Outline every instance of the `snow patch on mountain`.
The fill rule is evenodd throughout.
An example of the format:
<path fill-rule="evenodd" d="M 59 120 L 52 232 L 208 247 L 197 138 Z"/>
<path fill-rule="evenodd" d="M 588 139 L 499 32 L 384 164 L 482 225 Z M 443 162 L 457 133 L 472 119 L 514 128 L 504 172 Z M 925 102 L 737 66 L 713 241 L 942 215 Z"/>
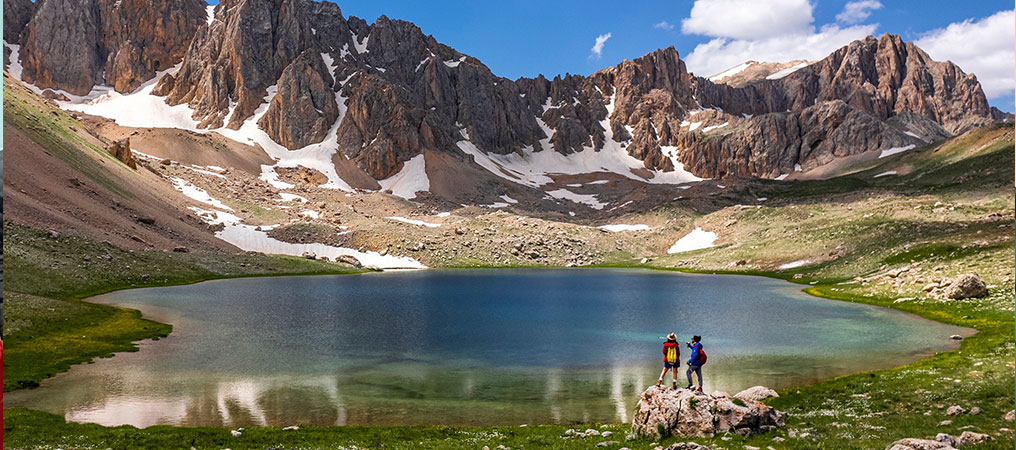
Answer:
<path fill-rule="evenodd" d="M 233 211 L 233 209 L 214 198 L 206 191 L 178 177 L 174 177 L 171 179 L 174 188 L 193 200 L 210 205 L 217 208 L 229 211 Z"/>
<path fill-rule="evenodd" d="M 771 80 L 776 80 L 781 79 L 802 68 L 806 67 L 811 63 L 805 62 L 801 63 L 793 66 L 779 71 L 772 74 L 766 77 L 766 79 Z"/>
<path fill-rule="evenodd" d="M 811 263 L 811 261 L 807 259 L 803 259 L 805 260 L 800 260 L 787 263 L 778 266 L 778 269 L 783 270 L 801 267 L 807 265 Z"/>
<path fill-rule="evenodd" d="M 566 189 L 558 189 L 551 191 L 546 191 L 547 194 L 556 199 L 567 200 L 579 203 L 585 204 L 594 209 L 600 210 L 608 204 L 600 202 L 594 194 L 578 194 Z"/>
<path fill-rule="evenodd" d="M 441 226 L 441 224 L 430 223 L 420 220 L 413 219 L 409 219 L 404 217 L 396 216 L 386 217 L 386 219 L 392 220 L 409 224 L 424 226 L 430 228 L 436 228 Z"/>
<path fill-rule="evenodd" d="M 547 137 L 539 141 L 543 151 L 535 151 L 532 146 L 526 146 L 519 152 L 504 155 L 488 154 L 480 149 L 471 141 L 465 129 L 460 130 L 463 139 L 456 143 L 460 150 L 473 157 L 475 162 L 495 175 L 513 182 L 533 187 L 539 187 L 554 182 L 550 175 L 559 174 L 575 175 L 602 172 L 615 173 L 637 181 L 656 184 L 679 184 L 703 180 L 686 171 L 680 163 L 675 161 L 675 170 L 667 172 L 661 171 L 652 171 L 652 176 L 647 178 L 634 174 L 634 170 L 644 170 L 644 162 L 629 155 L 620 142 L 614 140 L 609 118 L 614 108 L 614 96 L 612 95 L 608 104 L 606 118 L 599 123 L 605 131 L 604 147 L 598 151 L 591 147 L 586 147 L 581 151 L 566 155 L 553 150 L 550 144 L 554 131 L 538 116 L 534 118 Z M 549 98 L 543 108 L 548 109 L 551 103 Z"/>
<path fill-rule="evenodd" d="M 715 246 L 715 242 L 717 239 L 717 233 L 706 231 L 697 226 L 694 230 L 681 238 L 672 246 L 668 250 L 668 254 L 678 253 L 707 248 Z"/>
<path fill-rule="evenodd" d="M 307 203 L 308 201 L 306 198 L 299 195 L 284 192 L 280 192 L 279 194 L 281 198 L 280 202 L 281 201 L 286 202 L 298 201 L 303 203 Z"/>
<path fill-rule="evenodd" d="M 430 187 L 430 182 L 426 170 L 425 156 L 422 153 L 405 162 L 402 169 L 394 175 L 388 178 L 378 181 L 383 190 L 391 190 L 392 194 L 408 200 L 416 197 L 417 192 L 425 191 L 429 191 Z"/>
<path fill-rule="evenodd" d="M 454 68 L 458 67 L 458 65 L 466 60 L 466 56 L 462 56 L 457 60 L 451 60 L 443 61 L 444 65 L 448 66 L 446 67 Z"/>
<path fill-rule="evenodd" d="M 752 61 L 748 61 L 718 74 L 709 77 L 708 79 L 713 82 L 716 82 L 737 74 L 741 72 L 750 67 L 753 63 Z"/>
<path fill-rule="evenodd" d="M 358 54 L 368 53 L 367 47 L 369 40 L 369 35 L 365 37 L 361 43 L 358 37 L 355 33 L 352 36 L 352 41 L 355 49 Z"/>
<path fill-rule="evenodd" d="M 900 147 L 895 147 L 881 151 L 879 158 L 883 158 L 912 149 L 916 147 L 914 144 L 904 146 Z"/>
<path fill-rule="evenodd" d="M 20 61 L 20 44 L 9 44 L 4 40 L 2 44 L 10 50 L 8 72 L 13 78 L 20 80 L 23 72 L 23 67 Z"/>
<path fill-rule="evenodd" d="M 319 257 L 334 259 L 344 255 L 352 256 L 366 267 L 374 267 L 382 269 L 423 269 L 427 267 L 413 258 L 390 255 L 382 255 L 377 252 L 369 251 L 363 252 L 348 248 L 331 246 L 319 243 L 304 243 L 298 244 L 281 241 L 271 237 L 264 231 L 265 227 L 259 228 L 251 225 L 237 224 L 227 224 L 223 230 L 215 233 L 217 237 L 245 251 L 252 251 L 273 254 L 300 256 L 306 253 L 313 253 Z"/>

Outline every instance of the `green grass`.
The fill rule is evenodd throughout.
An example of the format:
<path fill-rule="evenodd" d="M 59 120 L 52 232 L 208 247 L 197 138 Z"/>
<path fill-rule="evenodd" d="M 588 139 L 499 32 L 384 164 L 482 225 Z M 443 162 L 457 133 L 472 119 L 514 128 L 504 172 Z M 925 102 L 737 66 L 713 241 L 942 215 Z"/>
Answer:
<path fill-rule="evenodd" d="M 143 319 L 139 311 L 82 302 L 83 298 L 120 289 L 192 283 L 205 280 L 246 276 L 301 275 L 357 273 L 362 270 L 320 261 L 291 257 L 256 254 L 194 253 L 167 253 L 155 251 L 127 251 L 111 245 L 69 235 L 53 238 L 45 231 L 5 221 L 3 246 L 5 263 L 4 391 L 37 386 L 41 380 L 68 369 L 71 365 L 118 352 L 136 350 L 135 341 L 168 335 L 171 326 Z"/>

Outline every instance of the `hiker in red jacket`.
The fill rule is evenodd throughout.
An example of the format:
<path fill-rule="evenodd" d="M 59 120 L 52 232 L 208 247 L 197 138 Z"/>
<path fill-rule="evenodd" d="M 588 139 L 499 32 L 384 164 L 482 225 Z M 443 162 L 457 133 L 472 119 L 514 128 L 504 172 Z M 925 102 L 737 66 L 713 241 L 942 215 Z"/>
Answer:
<path fill-rule="evenodd" d="M 675 333 L 670 333 L 667 337 L 666 341 L 663 345 L 662 352 L 664 356 L 663 361 L 664 368 L 656 386 L 661 386 L 668 370 L 672 370 L 673 382 L 672 387 L 677 390 L 677 382 L 680 352 Z"/>

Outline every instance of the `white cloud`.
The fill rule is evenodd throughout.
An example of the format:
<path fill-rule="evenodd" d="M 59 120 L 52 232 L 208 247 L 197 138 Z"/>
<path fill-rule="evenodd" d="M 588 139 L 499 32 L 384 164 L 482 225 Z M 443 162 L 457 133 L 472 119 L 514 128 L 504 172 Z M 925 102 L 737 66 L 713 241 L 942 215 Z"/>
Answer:
<path fill-rule="evenodd" d="M 843 9 L 836 17 L 837 21 L 848 24 L 855 24 L 866 20 L 871 14 L 873 10 L 881 9 L 883 6 L 881 2 L 877 0 L 860 0 L 848 2 Z"/>
<path fill-rule="evenodd" d="M 722 38 L 741 39 L 760 39 L 783 35 L 803 33 L 811 29 L 813 6 L 809 0 L 696 0 L 691 10 L 690 16 L 682 21 L 682 31 L 687 34 L 697 34 Z"/>
<path fill-rule="evenodd" d="M 661 21 L 661 22 L 654 24 L 653 27 L 656 28 L 667 30 L 673 30 L 676 26 L 666 21 Z"/>
<path fill-rule="evenodd" d="M 861 39 L 874 33 L 877 24 L 852 26 L 844 28 L 834 24 L 824 25 L 817 33 L 813 29 L 798 33 L 754 40 L 717 38 L 703 44 L 699 44 L 685 60 L 689 70 L 700 76 L 712 75 L 750 60 L 773 62 L 783 62 L 802 59 L 812 61 L 824 58 L 837 49 L 855 40 Z"/>
<path fill-rule="evenodd" d="M 607 40 L 611 38 L 612 33 L 608 32 L 608 33 L 600 35 L 595 39 L 595 43 L 591 49 L 590 57 L 598 59 L 602 56 L 602 50 Z"/>
<path fill-rule="evenodd" d="M 1012 10 L 998 12 L 991 16 L 977 20 L 969 19 L 962 22 L 953 23 L 945 28 L 930 31 L 914 43 L 927 52 L 934 60 L 951 60 L 967 73 L 975 73 L 987 97 L 994 98 L 1014 95 L 1014 77 L 1013 62 L 1016 58 L 1014 50 L 1016 43 L 1016 33 L 1013 26 L 1016 13 Z"/>

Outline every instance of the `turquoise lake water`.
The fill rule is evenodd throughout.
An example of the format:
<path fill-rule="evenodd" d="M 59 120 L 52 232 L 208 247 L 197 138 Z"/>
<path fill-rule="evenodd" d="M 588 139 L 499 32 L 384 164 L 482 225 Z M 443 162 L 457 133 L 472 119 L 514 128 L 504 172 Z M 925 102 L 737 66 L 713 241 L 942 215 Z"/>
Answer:
<path fill-rule="evenodd" d="M 96 297 L 91 301 L 139 309 L 150 318 L 175 325 L 169 338 L 141 343 L 141 350 L 78 366 L 44 382 L 38 389 L 5 393 L 5 406 L 24 406 L 63 414 L 70 420 L 105 424 L 215 426 L 366 424 L 433 424 L 474 425 L 629 421 L 640 391 L 656 381 L 662 367 L 661 336 L 676 331 L 681 343 L 701 334 L 709 360 L 704 369 L 706 389 L 733 392 L 751 386 L 792 387 L 844 374 L 900 365 L 959 345 L 947 337 L 968 331 L 887 309 L 815 298 L 800 292 L 801 286 L 767 278 L 725 275 L 692 275 L 653 271 L 601 269 L 490 270 L 377 272 L 363 275 L 255 278 L 212 281 L 193 285 L 129 290 Z"/>

